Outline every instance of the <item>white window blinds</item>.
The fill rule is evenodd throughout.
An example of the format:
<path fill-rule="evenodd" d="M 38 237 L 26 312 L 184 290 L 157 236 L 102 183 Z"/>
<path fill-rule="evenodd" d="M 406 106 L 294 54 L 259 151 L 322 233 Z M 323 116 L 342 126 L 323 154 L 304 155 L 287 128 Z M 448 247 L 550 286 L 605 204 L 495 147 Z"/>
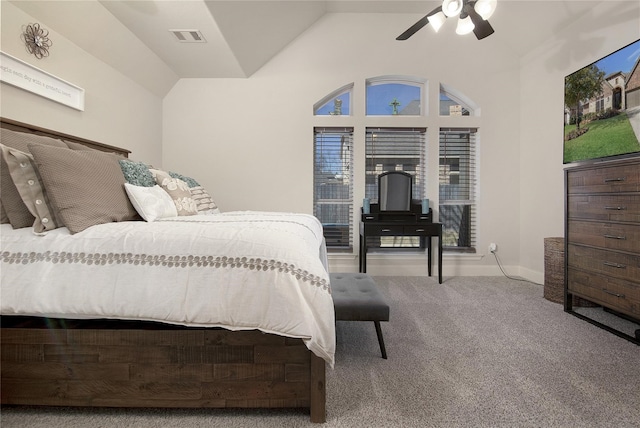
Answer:
<path fill-rule="evenodd" d="M 419 200 L 425 197 L 426 181 L 426 128 L 367 128 L 365 140 L 366 144 L 366 181 L 365 196 L 378 203 L 378 175 L 384 172 L 395 171 L 407 172 L 413 176 L 413 199 Z M 395 236 L 387 236 L 383 237 L 369 237 L 367 244 L 369 248 L 420 248 L 420 241 L 419 237 Z"/>
<path fill-rule="evenodd" d="M 475 252 L 476 204 L 475 200 L 476 184 L 476 142 L 477 128 L 440 128 L 439 159 L 439 220 L 443 225 L 443 246 L 446 250 L 455 251 Z"/>
<path fill-rule="evenodd" d="M 314 215 L 319 219 L 323 226 L 327 248 L 334 251 L 344 250 L 349 252 L 353 247 L 352 231 L 353 205 L 353 179 L 352 175 L 353 153 L 353 128 L 338 128 L 316 127 L 314 131 Z"/>
<path fill-rule="evenodd" d="M 377 178 L 380 173 L 391 171 L 405 171 L 414 177 L 412 198 L 419 199 L 425 198 L 426 180 L 426 128 L 366 128 L 366 180 L 365 197 L 377 202 L 378 194 L 378 187 Z"/>

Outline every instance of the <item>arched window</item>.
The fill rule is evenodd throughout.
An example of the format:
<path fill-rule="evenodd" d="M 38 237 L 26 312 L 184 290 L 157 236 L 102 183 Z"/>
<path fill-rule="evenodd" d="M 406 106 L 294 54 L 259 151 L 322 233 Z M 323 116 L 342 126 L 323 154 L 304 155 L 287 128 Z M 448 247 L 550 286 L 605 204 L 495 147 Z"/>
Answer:
<path fill-rule="evenodd" d="M 353 199 L 354 170 L 365 171 L 363 196 L 373 202 L 377 202 L 377 175 L 390 171 L 405 171 L 414 177 L 414 200 L 429 198 L 447 235 L 443 242 L 446 251 L 475 252 L 476 174 L 477 128 L 454 128 L 444 124 L 436 127 L 441 116 L 480 116 L 480 107 L 463 93 L 445 84 L 439 84 L 439 115 L 429 118 L 430 128 L 425 127 L 428 101 L 427 79 L 409 76 L 379 76 L 365 80 L 364 94 L 356 92 L 362 88 L 351 83 L 335 90 L 313 105 L 315 116 L 350 116 L 350 118 L 338 119 L 335 125 L 326 126 L 330 119 L 322 119 L 314 129 L 314 213 L 323 224 L 328 251 L 353 251 L 354 213 L 359 212 L 360 202 Z M 389 237 L 376 243 L 369 243 L 368 247 L 420 247 L 419 239 L 410 238 L 398 240 Z M 439 171 L 429 170 L 427 160 L 427 141 L 439 145 Z M 352 103 L 355 96 L 358 100 L 364 95 L 366 111 L 354 111 Z M 439 195 L 428 195 L 429 180 L 438 180 Z M 364 136 L 355 135 L 355 124 L 366 117 Z M 404 116 L 395 127 L 393 116 Z M 363 157 L 353 158 L 354 153 L 362 153 Z"/>
<path fill-rule="evenodd" d="M 439 112 L 440 116 L 480 116 L 480 109 L 470 98 L 453 88 L 444 84 L 440 84 L 440 103 Z"/>
<path fill-rule="evenodd" d="M 342 115 L 347 116 L 351 115 L 351 108 L 352 92 L 354 84 L 352 83 L 344 86 L 331 93 L 323 98 L 313 106 L 314 111 L 314 115 L 323 116 L 329 115 L 334 116 L 340 116 Z"/>
<path fill-rule="evenodd" d="M 371 78 L 366 80 L 366 116 L 390 116 L 395 115 L 418 116 L 425 115 L 424 102 L 425 80 L 404 76 L 380 76 L 382 77 Z"/>

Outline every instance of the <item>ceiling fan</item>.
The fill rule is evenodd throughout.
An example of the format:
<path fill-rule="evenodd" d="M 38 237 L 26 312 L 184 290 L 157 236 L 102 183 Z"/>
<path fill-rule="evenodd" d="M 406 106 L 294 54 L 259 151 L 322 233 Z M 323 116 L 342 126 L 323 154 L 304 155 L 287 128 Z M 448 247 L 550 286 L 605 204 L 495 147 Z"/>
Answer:
<path fill-rule="evenodd" d="M 497 0 L 443 0 L 442 5 L 437 7 L 424 17 L 417 22 L 395 39 L 398 40 L 406 40 L 426 25 L 430 23 L 436 32 L 440 29 L 448 17 L 454 17 L 459 15 L 458 23 L 456 29 L 456 33 L 462 35 L 467 34 L 473 31 L 477 39 L 480 40 L 494 33 L 494 30 L 487 20 L 492 15 L 496 8 Z"/>

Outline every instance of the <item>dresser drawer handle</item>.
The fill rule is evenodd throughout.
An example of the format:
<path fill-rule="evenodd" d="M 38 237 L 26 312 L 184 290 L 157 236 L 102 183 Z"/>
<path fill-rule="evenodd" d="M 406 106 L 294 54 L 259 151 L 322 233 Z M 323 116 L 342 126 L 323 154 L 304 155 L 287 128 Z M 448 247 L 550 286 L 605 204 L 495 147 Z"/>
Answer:
<path fill-rule="evenodd" d="M 621 240 L 626 240 L 626 238 L 625 236 L 607 235 L 605 234 L 604 236 L 605 238 Z"/>
<path fill-rule="evenodd" d="M 615 263 L 609 262 L 603 262 L 604 265 L 610 267 L 612 267 L 620 269 L 626 269 L 627 266 L 622 264 Z"/>
<path fill-rule="evenodd" d="M 622 210 L 626 210 L 627 208 L 624 206 L 605 206 L 604 209 L 607 210 L 618 210 L 618 211 Z"/>
<path fill-rule="evenodd" d="M 624 182 L 626 179 L 626 177 L 620 177 L 618 178 L 614 178 L 604 179 L 605 184 L 606 183 L 615 182 Z"/>
<path fill-rule="evenodd" d="M 603 289 L 601 290 L 607 294 L 612 295 L 619 298 L 623 298 L 626 296 L 623 294 L 621 294 L 610 291 L 606 289 Z"/>
<path fill-rule="evenodd" d="M 387 228 L 380 230 L 383 232 L 389 232 L 392 230 L 390 229 L 385 229 Z"/>
<path fill-rule="evenodd" d="M 424 229 L 416 229 L 415 232 L 423 232 L 426 230 Z"/>

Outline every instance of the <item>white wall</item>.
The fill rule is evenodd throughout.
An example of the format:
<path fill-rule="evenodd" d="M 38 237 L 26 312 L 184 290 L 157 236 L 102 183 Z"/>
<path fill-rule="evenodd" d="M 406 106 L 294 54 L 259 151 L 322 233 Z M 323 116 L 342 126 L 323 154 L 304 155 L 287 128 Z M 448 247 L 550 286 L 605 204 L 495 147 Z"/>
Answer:
<path fill-rule="evenodd" d="M 312 212 L 313 127 L 329 125 L 356 127 L 355 200 L 363 198 L 364 128 L 380 124 L 363 116 L 365 78 L 391 74 L 420 76 L 427 79 L 431 100 L 429 110 L 436 113 L 438 84 L 442 82 L 464 93 L 483 108 L 481 117 L 439 118 L 432 113 L 418 122 L 429 129 L 429 194 L 437 195 L 437 141 L 434 131 L 441 126 L 479 126 L 480 132 L 478 255 L 471 257 L 445 257 L 444 275 L 501 275 L 493 258 L 485 253 L 488 242 L 498 242 L 498 254 L 508 273 L 543 282 L 543 238 L 563 235 L 562 114 L 563 76 L 640 37 L 640 5 L 636 2 L 597 3 L 590 13 L 549 35 L 549 42 L 520 60 L 490 37 L 482 41 L 444 33 L 435 35 L 426 28 L 405 42 L 396 42 L 394 29 L 406 27 L 407 14 L 327 14 L 249 79 L 182 79 L 163 101 L 50 29 L 54 45 L 48 58 L 38 60 L 26 52 L 19 37 L 22 25 L 36 21 L 9 2 L 2 1 L 1 50 L 86 89 L 86 108 L 83 113 L 4 83 L 0 84 L 1 116 L 132 149 L 134 158 L 193 176 L 207 186 L 224 211 L 249 209 Z M 354 117 L 313 117 L 312 105 L 332 90 L 354 81 Z M 370 258 L 370 273 L 425 275 L 423 257 L 390 256 Z M 356 270 L 358 264 L 354 255 L 331 257 L 333 270 Z M 381 125 L 416 126 L 415 118 L 392 117 Z"/>
<path fill-rule="evenodd" d="M 520 108 L 520 160 L 521 170 L 520 213 L 521 231 L 519 240 L 521 273 L 529 277 L 540 278 L 544 262 L 544 237 L 564 237 L 564 181 L 562 158 L 564 104 L 563 100 L 565 76 L 640 38 L 640 2 L 618 3 L 615 9 L 600 1 L 587 16 L 568 24 L 557 34 L 552 35 L 550 41 L 529 54 L 522 61 L 520 97 L 522 101 Z"/>
<path fill-rule="evenodd" d="M 40 25 L 50 31 L 49 37 L 53 43 L 48 57 L 39 60 L 27 52 L 20 38 L 22 26 L 37 21 L 9 2 L 1 1 L 1 50 L 42 70 L 80 87 L 85 90 L 85 111 L 79 111 L 7 84 L 3 82 L 0 86 L 0 114 L 4 117 L 125 148 L 132 151 L 131 158 L 143 160 L 160 166 L 162 149 L 162 100 L 123 75 L 78 47 L 43 23 Z"/>
<path fill-rule="evenodd" d="M 356 201 L 362 200 L 364 189 L 364 128 L 379 123 L 364 117 L 364 79 L 381 75 L 412 75 L 428 79 L 430 96 L 429 115 L 419 120 L 403 117 L 388 118 L 383 125 L 420 125 L 429 128 L 429 195 L 434 201 L 437 197 L 437 130 L 439 126 L 478 126 L 480 130 L 480 185 L 478 239 L 479 256 L 446 258 L 445 275 L 476 274 L 500 274 L 493 257 L 485 255 L 488 242 L 498 242 L 502 262 L 507 268 L 519 265 L 520 210 L 519 197 L 520 182 L 518 133 L 520 116 L 519 63 L 510 52 L 502 53 L 491 38 L 479 42 L 473 37 L 454 37 L 423 31 L 403 43 L 396 41 L 393 31 L 406 25 L 407 16 L 400 14 L 327 14 L 249 79 L 182 79 L 164 99 L 163 163 L 166 168 L 191 172 L 213 195 L 222 210 L 266 210 L 312 212 L 313 182 L 313 127 L 321 125 L 355 126 L 355 153 Z M 456 88 L 481 106 L 481 117 L 438 118 L 437 97 L 440 82 Z M 330 92 L 350 82 L 354 82 L 354 117 L 313 117 L 312 105 Z M 369 272 L 376 274 L 426 274 L 424 258 L 403 258 L 402 263 L 391 257 L 369 259 Z M 357 270 L 355 256 L 332 256 L 332 268 L 344 270 Z"/>

